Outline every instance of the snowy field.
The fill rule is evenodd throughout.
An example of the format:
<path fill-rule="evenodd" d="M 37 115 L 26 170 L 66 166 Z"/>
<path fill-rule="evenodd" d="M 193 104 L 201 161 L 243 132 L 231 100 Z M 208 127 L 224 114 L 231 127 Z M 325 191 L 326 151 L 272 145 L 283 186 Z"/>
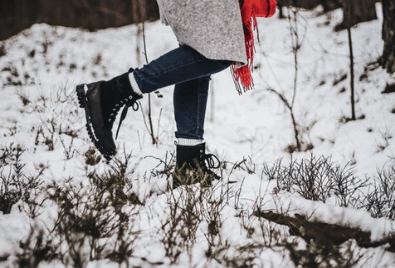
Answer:
<path fill-rule="evenodd" d="M 355 68 L 356 121 L 345 122 L 351 116 L 348 38 L 346 31 L 335 33 L 332 28 L 342 20 L 340 9 L 322 16 L 320 8 L 311 12 L 298 11 L 297 23 L 276 17 L 258 20 L 260 43 L 256 44 L 254 76 L 255 89 L 238 96 L 229 69 L 213 76 L 205 126 L 205 139 L 208 152 L 217 155 L 224 163 L 218 172 L 224 178 L 208 190 L 197 186 L 181 187 L 173 192 L 166 191 L 168 171 L 174 164 L 174 121 L 171 86 L 151 96 L 154 136 L 159 143 L 154 145 L 147 126 L 148 96 L 141 101 L 141 109 L 136 112 L 130 110 L 123 124 L 117 142 L 119 153 L 109 166 L 104 160 L 92 164 L 87 161 L 91 144 L 85 129 L 85 114 L 78 106 L 74 90 L 76 84 L 110 78 L 145 63 L 142 36 L 138 37 L 136 25 L 91 32 L 75 29 L 38 24 L 1 43 L 3 54 L 0 58 L 0 158 L 0 196 L 25 186 L 6 182 L 15 174 L 25 181 L 35 176 L 40 184 L 24 192 L 9 213 L 0 212 L 0 267 L 250 267 L 296 267 L 290 247 L 294 253 L 308 251 L 320 260 L 324 255 L 298 236 L 289 234 L 287 227 L 256 216 L 256 211 L 272 211 L 291 216 L 296 214 L 327 223 L 356 228 L 370 233 L 370 241 L 379 241 L 392 236 L 395 227 L 392 213 L 380 217 L 366 207 L 367 198 L 377 182 L 378 170 L 394 169 L 395 162 L 395 93 L 383 94 L 386 85 L 395 82 L 395 78 L 373 63 L 381 55 L 383 44 L 381 38 L 382 10 L 377 4 L 378 19 L 352 28 Z M 337 195 L 328 192 L 324 201 L 306 200 L 296 189 L 288 191 L 280 187 L 277 179 L 271 180 L 265 171 L 280 161 L 282 166 L 313 157 L 323 157 L 367 183 L 351 196 L 346 208 Z M 96 201 L 92 180 L 127 166 L 122 174 L 126 182 L 119 191 L 129 198 L 118 212 L 113 203 L 104 209 L 109 225 L 116 226 L 120 214 L 128 216 L 124 232 L 109 233 L 108 237 L 96 237 L 81 226 L 68 234 L 64 229 L 73 222 L 72 213 L 63 207 L 54 189 L 61 189 L 66 196 L 74 196 L 79 203 L 69 210 L 82 218 L 91 212 L 87 207 Z M 373 247 L 361 247 L 352 239 L 338 246 L 344 257 L 352 251 L 355 264 L 346 267 L 395 267 L 395 256 L 388 243 Z M 177 47 L 177 42 L 169 27 L 154 22 L 144 25 L 148 60 L 152 60 Z M 191 194 L 205 197 L 193 210 L 201 213 L 188 223 L 183 217 L 171 220 L 172 212 L 181 213 L 174 207 L 190 202 Z M 290 104 L 294 96 L 293 109 L 303 147 L 309 146 L 311 150 L 289 153 L 286 149 L 295 145 L 294 131 L 289 111 L 282 100 L 270 88 L 281 94 Z M 290 28 L 296 25 L 300 48 L 297 52 L 297 77 L 295 90 L 295 65 Z M 37 250 L 46 247 L 45 259 L 37 262 Z M 190 226 L 186 235 L 174 222 Z M 134 205 L 129 196 L 137 196 L 142 204 Z M 14 159 L 19 150 L 23 150 L 20 159 Z M 320 267 L 336 267 L 323 262 Z M 169 246 L 171 238 L 175 235 L 173 246 Z M 104 200 L 109 196 L 97 195 Z M 216 231 L 211 230 L 213 221 Z"/>

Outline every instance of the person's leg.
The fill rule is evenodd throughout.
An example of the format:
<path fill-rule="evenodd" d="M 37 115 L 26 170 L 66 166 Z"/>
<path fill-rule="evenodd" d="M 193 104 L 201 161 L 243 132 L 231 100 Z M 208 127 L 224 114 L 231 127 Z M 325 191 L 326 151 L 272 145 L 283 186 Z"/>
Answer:
<path fill-rule="evenodd" d="M 229 61 L 217 60 L 208 59 L 193 49 L 187 46 L 180 46 L 146 65 L 144 67 L 135 69 L 132 74 L 129 75 L 133 88 L 144 93 L 149 93 L 161 88 L 172 85 L 179 84 L 197 79 L 206 77 L 223 70 L 230 66 L 233 62 Z"/>
<path fill-rule="evenodd" d="M 143 93 L 149 93 L 163 87 L 186 82 L 205 77 L 220 71 L 230 66 L 232 62 L 208 59 L 190 47 L 182 46 L 169 52 L 139 69 L 130 69 L 129 72 L 123 74 L 108 81 L 103 81 L 87 84 L 81 84 L 76 87 L 77 94 L 79 101 L 80 107 L 85 109 L 88 133 L 93 143 L 107 159 L 116 154 L 116 147 L 113 139 L 112 128 L 115 118 L 120 108 L 126 105 L 121 117 L 120 123 L 126 115 L 127 109 L 130 105 L 135 105 L 137 100 L 143 97 Z"/>
<path fill-rule="evenodd" d="M 149 93 L 163 87 L 175 84 L 174 95 L 174 108 L 177 130 L 175 134 L 177 139 L 176 158 L 176 166 L 173 175 L 172 189 L 176 188 L 181 185 L 193 184 L 199 182 L 203 186 L 209 186 L 214 179 L 219 179 L 220 177 L 210 170 L 219 167 L 219 160 L 214 155 L 205 153 L 205 144 L 203 139 L 205 114 L 206 110 L 210 78 L 212 74 L 219 72 L 230 66 L 232 62 L 226 61 L 211 60 L 206 58 L 190 47 L 182 46 L 164 55 L 140 69 L 136 69 L 133 73 L 129 75 L 133 87 L 138 92 L 145 93 Z"/>
<path fill-rule="evenodd" d="M 177 139 L 189 142 L 185 140 L 198 140 L 203 141 L 205 114 L 206 110 L 209 86 L 210 76 L 200 78 L 175 85 L 174 92 L 174 102 L 173 100 L 174 107 L 175 119 L 177 127 L 177 131 L 174 133 Z M 190 145 L 196 145 L 193 141 Z"/>
<path fill-rule="evenodd" d="M 173 178 L 173 182 L 172 189 L 176 188 L 181 185 L 192 184 L 199 182 L 204 186 L 209 186 L 213 180 L 220 178 L 210 169 L 219 167 L 213 164 L 215 160 L 219 161 L 214 155 L 206 155 L 205 150 L 205 144 L 203 139 L 205 115 L 209 88 L 210 76 L 206 76 L 197 79 L 182 83 L 176 85 L 174 91 L 174 105 L 175 117 L 177 128 L 175 135 L 177 139 L 176 158 L 176 165 Z M 191 170 L 194 172 L 187 172 Z"/>

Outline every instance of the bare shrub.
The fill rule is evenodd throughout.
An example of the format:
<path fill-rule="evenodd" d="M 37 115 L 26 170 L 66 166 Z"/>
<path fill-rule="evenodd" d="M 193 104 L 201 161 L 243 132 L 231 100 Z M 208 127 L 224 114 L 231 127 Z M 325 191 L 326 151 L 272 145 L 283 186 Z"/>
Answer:
<path fill-rule="evenodd" d="M 169 259 L 171 264 L 177 263 L 181 253 L 185 251 L 190 254 L 195 242 L 197 229 L 202 220 L 199 202 L 201 202 L 202 198 L 201 192 L 193 186 L 187 186 L 180 191 L 171 191 L 168 196 L 169 210 L 165 220 L 161 227 L 163 231 L 162 243 L 165 249 L 165 254 Z"/>
<path fill-rule="evenodd" d="M 8 146 L 3 147 L 0 151 L 0 210 L 5 214 L 10 214 L 12 206 L 20 200 L 27 202 L 29 200 L 30 192 L 38 188 L 41 184 L 40 177 L 45 169 L 41 169 L 36 175 L 27 175 L 24 170 L 25 164 L 21 164 L 21 157 L 24 151 L 19 145 L 15 146 L 12 144 Z"/>
<path fill-rule="evenodd" d="M 49 235 L 52 239 L 54 251 L 60 260 L 67 265 L 72 263 L 74 267 L 85 267 L 88 261 L 99 260 L 107 258 L 120 264 L 125 263 L 129 266 L 129 259 L 134 251 L 134 244 L 140 233 L 134 228 L 135 216 L 139 211 L 141 203 L 133 192 L 132 184 L 126 173 L 129 158 L 124 162 L 119 160 L 114 163 L 111 170 L 100 174 L 93 172 L 88 173 L 89 184 L 81 183 L 74 186 L 72 177 L 61 184 L 54 182 L 46 188 L 48 199 L 57 204 L 57 216 L 54 221 L 54 227 L 49 230 Z"/>
<path fill-rule="evenodd" d="M 332 244 L 327 245 L 312 243 L 307 243 L 304 249 L 300 246 L 297 239 L 290 242 L 286 241 L 283 246 L 288 250 L 291 261 L 294 263 L 295 267 L 321 267 L 325 268 L 340 267 L 349 268 L 354 267 L 361 262 L 364 256 L 360 249 L 356 248 L 352 246 L 352 242 L 348 242 L 344 245 L 337 246 Z"/>
<path fill-rule="evenodd" d="M 395 218 L 395 165 L 392 164 L 391 166 L 385 166 L 382 168 L 377 170 L 377 174 L 371 178 L 375 181 L 372 186 L 365 195 L 364 198 L 362 207 L 371 213 L 372 217 L 378 218 L 381 217 L 386 217 L 394 221 Z"/>
<path fill-rule="evenodd" d="M 278 82 L 278 88 L 268 86 L 267 90 L 277 95 L 286 108 L 289 112 L 293 128 L 293 132 L 295 143 L 288 145 L 285 149 L 285 151 L 291 154 L 295 152 L 299 152 L 311 150 L 314 146 L 304 138 L 306 133 L 315 123 L 314 121 L 310 127 L 304 127 L 299 124 L 295 115 L 295 101 L 297 96 L 300 73 L 299 52 L 303 45 L 307 30 L 307 26 L 305 18 L 302 17 L 299 12 L 300 9 L 286 5 L 288 16 L 287 16 L 289 28 L 290 49 L 293 56 L 294 72 L 292 94 L 292 98 L 287 98 L 286 93 L 281 91 L 281 84 Z M 262 73 L 260 74 L 263 79 Z"/>
<path fill-rule="evenodd" d="M 102 158 L 100 154 L 94 146 L 91 146 L 84 154 L 85 160 L 85 164 L 90 166 L 94 166 L 98 164 Z"/>
<path fill-rule="evenodd" d="M 259 252 L 263 251 L 262 250 L 262 246 L 261 244 L 253 243 L 247 243 L 247 244 L 240 246 L 238 246 L 234 248 L 234 252 L 231 253 L 233 254 L 228 254 L 224 255 L 223 260 L 220 262 L 226 267 L 247 267 L 245 268 L 252 267 L 257 267 L 257 261 L 259 256 Z"/>
<path fill-rule="evenodd" d="M 25 100 L 23 109 L 25 113 L 35 113 L 39 120 L 39 126 L 31 128 L 36 132 L 35 141 L 35 145 L 46 145 L 49 151 L 55 150 L 58 139 L 60 140 L 64 150 L 66 158 L 70 159 L 73 155 L 73 145 L 72 141 L 67 147 L 64 141 L 63 135 L 69 136 L 73 139 L 77 138 L 80 130 L 75 128 L 75 122 L 77 121 L 78 113 L 78 106 L 74 97 L 74 88 L 71 88 L 67 82 L 60 84 L 56 90 L 45 92 L 41 91 L 38 97 L 35 99 L 30 98 L 28 103 Z"/>
<path fill-rule="evenodd" d="M 50 261 L 55 257 L 51 253 L 50 241 L 45 238 L 45 232 L 41 229 L 36 230 L 34 227 L 30 231 L 29 235 L 25 240 L 21 241 L 19 245 L 22 250 L 22 253 L 18 254 L 16 262 L 19 268 L 34 268 L 38 267 L 41 262 L 46 261 Z"/>
<path fill-rule="evenodd" d="M 325 203 L 328 198 L 334 195 L 337 203 L 341 206 L 356 206 L 357 200 L 360 191 L 367 186 L 368 180 L 359 178 L 354 176 L 355 170 L 347 164 L 343 168 L 331 160 L 331 158 L 322 156 L 317 159 L 312 153 L 309 159 L 293 160 L 286 166 L 282 166 L 282 159 L 279 160 L 270 168 L 264 163 L 263 173 L 267 176 L 269 180 L 276 180 L 277 184 L 276 191 L 280 191 L 295 192 L 307 199 L 315 201 L 321 201 Z"/>
<path fill-rule="evenodd" d="M 208 243 L 205 247 L 205 254 L 208 264 L 214 261 L 221 263 L 220 259 L 223 259 L 226 252 L 230 246 L 226 239 L 222 235 L 223 220 L 222 212 L 228 203 L 229 189 L 219 183 L 210 187 L 205 187 L 198 184 L 178 187 L 177 189 L 166 193 L 168 202 L 168 207 L 161 228 L 163 236 L 161 241 L 165 250 L 165 254 L 172 264 L 178 263 L 181 254 L 186 253 L 190 260 L 192 260 L 192 251 L 197 242 L 197 232 L 201 231 L 206 239 L 203 243 Z M 204 172 L 198 172 L 193 176 L 201 176 L 203 180 Z"/>
<path fill-rule="evenodd" d="M 220 186 L 219 185 L 220 189 L 212 189 L 203 191 L 203 197 L 200 203 L 200 210 L 202 214 L 202 219 L 207 224 L 207 228 L 204 234 L 206 238 L 207 242 L 207 250 L 205 251 L 205 255 L 209 262 L 213 260 L 218 261 L 229 248 L 229 244 L 222 234 L 223 222 L 223 217 L 221 213 L 227 204 L 227 200 L 228 194 L 229 189 Z"/>

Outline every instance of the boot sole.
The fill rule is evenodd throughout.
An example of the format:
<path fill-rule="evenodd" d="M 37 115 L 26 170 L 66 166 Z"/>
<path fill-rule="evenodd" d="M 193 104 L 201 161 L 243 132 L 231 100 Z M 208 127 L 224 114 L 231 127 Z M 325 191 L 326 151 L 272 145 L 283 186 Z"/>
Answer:
<path fill-rule="evenodd" d="M 86 126 L 85 124 L 90 139 L 95 146 L 99 151 L 106 159 L 107 161 L 111 160 L 111 157 L 115 154 L 110 154 L 100 143 L 95 134 L 94 129 L 92 124 L 91 113 L 88 103 L 87 93 L 88 89 L 88 88 L 87 84 L 80 84 L 76 86 L 76 93 L 78 98 L 79 106 L 79 107 L 84 109 L 85 110 L 86 120 Z"/>

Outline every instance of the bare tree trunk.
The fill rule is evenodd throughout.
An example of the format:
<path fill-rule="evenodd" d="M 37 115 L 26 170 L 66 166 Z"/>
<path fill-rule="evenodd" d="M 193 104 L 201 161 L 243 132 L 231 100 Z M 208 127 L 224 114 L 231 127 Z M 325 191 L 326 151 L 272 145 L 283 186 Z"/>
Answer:
<path fill-rule="evenodd" d="M 376 9 L 375 8 L 375 4 L 378 0 L 353 0 L 345 6 L 343 2 L 343 9 L 345 9 L 343 13 L 344 15 L 344 20 L 341 24 L 336 26 L 335 30 L 337 31 L 347 29 L 347 21 L 351 27 L 361 22 L 365 22 L 377 19 Z"/>
<path fill-rule="evenodd" d="M 351 120 L 356 120 L 355 111 L 355 100 L 354 95 L 355 97 L 354 91 L 355 93 L 354 80 L 354 67 L 353 48 L 352 43 L 351 26 L 352 26 L 354 22 L 353 9 L 351 8 L 353 0 L 343 0 L 343 4 L 344 24 L 347 29 L 349 46 L 350 69 L 350 87 L 351 95 L 350 93 L 351 111 Z"/>
<path fill-rule="evenodd" d="M 350 57 L 350 72 L 351 76 L 350 81 L 350 87 L 351 93 L 350 97 L 351 107 L 351 120 L 356 120 L 355 109 L 355 86 L 354 79 L 355 81 L 354 74 L 354 67 L 353 48 L 352 41 L 351 28 L 348 26 L 347 28 L 349 45 Z"/>
<path fill-rule="evenodd" d="M 286 18 L 286 17 L 283 12 L 283 7 L 290 7 L 290 6 L 307 9 L 309 10 L 314 8 L 320 5 L 320 3 L 321 5 L 323 0 L 277 0 L 277 4 L 279 9 L 279 18 Z"/>
<path fill-rule="evenodd" d="M 326 12 L 342 7 L 342 3 L 341 0 L 323 0 L 322 3 L 322 7 L 323 5 L 324 12 Z"/>
<path fill-rule="evenodd" d="M 384 68 L 390 73 L 395 73 L 395 0 L 383 0 L 383 17 L 382 38 L 384 42 L 384 46 L 383 53 L 379 61 L 380 65 Z"/>

